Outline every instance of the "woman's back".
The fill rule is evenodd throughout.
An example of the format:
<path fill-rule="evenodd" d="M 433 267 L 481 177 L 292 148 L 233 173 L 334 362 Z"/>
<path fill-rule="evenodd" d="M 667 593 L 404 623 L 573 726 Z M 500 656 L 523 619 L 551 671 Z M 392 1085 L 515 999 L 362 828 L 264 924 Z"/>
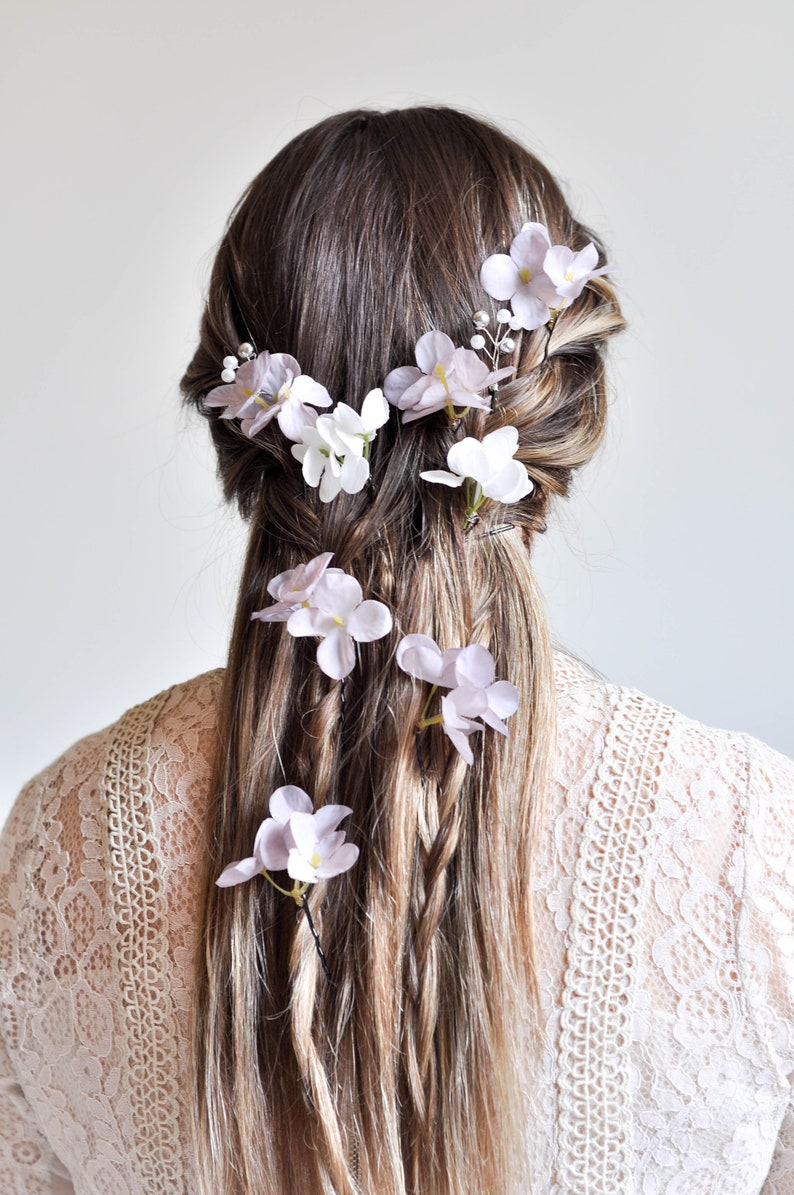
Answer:
<path fill-rule="evenodd" d="M 794 1062 L 794 765 L 752 739 L 703 727 L 635 692 L 608 685 L 568 657 L 555 656 L 558 727 L 555 779 L 533 868 L 541 1032 L 538 1057 L 526 1056 L 522 1107 L 533 1193 L 785 1193 L 794 1191 L 794 1136 L 788 1151 L 789 1076 Z M 189 1086 L 190 1023 L 202 840 L 216 735 L 221 673 L 211 673 L 161 694 L 75 747 L 27 787 L 5 829 L 0 867 L 3 1065 L 0 1093 L 0 1174 L 3 1192 L 81 1192 L 85 1195 L 180 1195 L 195 1191 Z"/>

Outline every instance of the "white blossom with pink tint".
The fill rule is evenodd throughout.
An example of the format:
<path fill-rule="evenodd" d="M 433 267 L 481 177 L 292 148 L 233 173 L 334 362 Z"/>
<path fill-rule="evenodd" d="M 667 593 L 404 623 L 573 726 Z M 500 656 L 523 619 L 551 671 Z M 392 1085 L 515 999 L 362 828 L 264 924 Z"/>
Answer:
<path fill-rule="evenodd" d="M 253 855 L 227 866 L 215 882 L 219 887 L 228 887 L 244 882 L 258 874 L 267 875 L 274 871 L 287 871 L 291 878 L 299 884 L 308 884 L 341 874 L 353 866 L 359 856 L 359 847 L 345 842 L 345 832 L 337 829 L 340 822 L 353 811 L 349 806 L 327 805 L 314 812 L 312 802 L 306 791 L 292 784 L 275 790 L 269 800 L 270 817 L 263 821 L 255 837 Z"/>
<path fill-rule="evenodd" d="M 491 410 L 491 397 L 481 392 L 515 372 L 515 367 L 506 367 L 492 372 L 473 350 L 455 346 L 451 338 L 442 332 L 431 331 L 420 337 L 415 350 L 417 366 L 400 367 L 390 372 L 384 381 L 383 392 L 387 400 L 401 410 L 403 424 L 443 409 L 454 419 L 461 417 L 455 408 L 475 408 Z"/>
<path fill-rule="evenodd" d="M 326 389 L 303 372 L 294 357 L 281 353 L 271 354 L 265 351 L 253 359 L 245 362 L 236 370 L 235 382 L 217 387 L 206 396 L 204 403 L 210 407 L 225 407 L 220 418 L 227 419 L 239 418 L 244 434 L 253 437 L 275 417 L 283 434 L 293 441 L 300 441 L 302 428 L 315 424 L 318 412 L 312 408 L 330 406 L 332 401 Z"/>
<path fill-rule="evenodd" d="M 431 637 L 419 634 L 404 636 L 397 647 L 396 660 L 401 669 L 417 679 L 423 680 L 433 685 L 428 704 L 437 688 L 449 689 L 441 698 L 441 715 L 426 717 L 427 705 L 418 724 L 419 729 L 438 723 L 467 763 L 473 764 L 473 754 L 467 740 L 471 734 L 483 730 L 486 724 L 505 736 L 508 732 L 504 719 L 516 712 L 519 700 L 518 690 L 509 681 L 495 681 L 495 664 L 491 653 L 484 646 L 476 644 L 442 651 Z"/>
<path fill-rule="evenodd" d="M 509 254 L 495 254 L 486 259 L 481 268 L 480 281 L 487 293 L 501 301 L 509 300 L 520 327 L 531 331 L 548 323 L 552 310 L 556 304 L 556 288 L 545 272 L 544 259 L 552 244 L 546 227 L 537 223 L 526 223 L 511 243 Z"/>
<path fill-rule="evenodd" d="M 560 301 L 556 303 L 556 307 L 566 307 L 579 296 L 587 283 L 593 278 L 615 271 L 616 267 L 607 265 L 597 269 L 598 251 L 592 241 L 583 249 L 576 253 L 563 245 L 551 247 L 544 258 L 544 270 L 553 284 Z"/>
<path fill-rule="evenodd" d="M 319 636 L 322 640 L 317 649 L 317 662 L 323 672 L 333 679 L 341 680 L 351 672 L 355 664 L 355 642 L 372 642 L 383 637 L 391 631 L 393 623 L 391 612 L 384 603 L 374 600 L 364 600 L 361 586 L 353 577 L 336 570 L 328 570 L 316 585 L 304 604 L 291 614 L 287 622 L 287 631 L 294 636 Z"/>
<path fill-rule="evenodd" d="M 303 564 L 279 574 L 270 581 L 267 587 L 268 592 L 275 600 L 274 604 L 259 611 L 252 613 L 251 618 L 266 622 L 287 621 L 292 613 L 307 603 L 317 584 L 327 572 L 341 574 L 342 569 L 328 569 L 334 553 L 326 552 Z"/>

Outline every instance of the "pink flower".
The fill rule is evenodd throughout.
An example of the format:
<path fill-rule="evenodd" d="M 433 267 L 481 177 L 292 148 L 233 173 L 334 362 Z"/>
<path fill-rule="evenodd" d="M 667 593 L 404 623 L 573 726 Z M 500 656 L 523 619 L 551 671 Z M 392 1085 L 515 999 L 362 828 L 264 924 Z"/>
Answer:
<path fill-rule="evenodd" d="M 510 300 L 513 313 L 525 330 L 534 330 L 549 322 L 551 310 L 557 305 L 555 286 L 545 271 L 544 260 L 552 244 L 547 229 L 539 223 L 527 223 L 512 241 L 508 254 L 495 254 L 486 259 L 481 268 L 480 281 L 487 293 L 499 300 Z"/>
<path fill-rule="evenodd" d="M 328 569 L 333 553 L 327 551 L 307 562 L 274 577 L 267 586 L 268 593 L 276 599 L 275 604 L 253 613 L 250 618 L 268 622 L 287 621 L 291 613 L 307 603 L 316 586 L 326 573 L 342 574 L 342 569 Z"/>
<path fill-rule="evenodd" d="M 252 437 L 275 417 L 281 430 L 290 440 L 299 441 L 303 427 L 316 423 L 317 413 L 312 407 L 329 407 L 332 401 L 326 389 L 302 372 L 298 362 L 289 354 L 262 352 L 254 359 L 247 361 L 238 368 L 234 382 L 213 389 L 204 400 L 206 405 L 212 407 L 224 407 L 221 418 L 228 419 L 239 418 L 245 434 Z"/>
<path fill-rule="evenodd" d="M 506 736 L 508 732 L 504 720 L 517 710 L 519 699 L 518 689 L 507 681 L 494 681 L 495 667 L 492 655 L 484 646 L 474 644 L 464 648 L 455 648 L 442 652 L 429 636 L 415 634 L 403 637 L 397 648 L 396 657 L 399 668 L 416 678 L 449 690 L 441 699 L 441 717 L 423 718 L 418 726 L 441 722 L 444 731 L 467 763 L 473 764 L 473 755 L 467 740 L 472 733 L 484 730 L 485 723 Z"/>
<path fill-rule="evenodd" d="M 320 636 L 322 640 L 317 649 L 317 663 L 325 674 L 334 679 L 341 680 L 351 672 L 355 664 L 355 642 L 371 642 L 388 634 L 392 628 L 392 614 L 384 603 L 373 600 L 363 601 L 361 586 L 353 577 L 336 570 L 328 570 L 315 586 L 307 601 L 289 616 L 286 629 L 294 636 Z"/>
<path fill-rule="evenodd" d="M 269 800 L 270 817 L 261 823 L 255 839 L 253 855 L 226 867 L 215 883 L 222 888 L 244 882 L 257 874 L 286 870 L 293 880 L 303 883 L 311 883 L 340 874 L 352 867 L 359 855 L 359 847 L 345 842 L 345 832 L 336 830 L 340 821 L 352 812 L 351 808 L 340 805 L 326 805 L 314 812 L 309 795 L 298 786 L 286 785 L 274 791 Z"/>
<path fill-rule="evenodd" d="M 544 260 L 543 268 L 556 289 L 556 294 L 564 301 L 556 303 L 556 307 L 566 307 L 579 296 L 587 283 L 593 278 L 615 271 L 616 267 L 608 266 L 597 268 L 598 252 L 593 242 L 577 253 L 562 245 L 549 248 Z"/>
<path fill-rule="evenodd" d="M 388 401 L 403 411 L 402 422 L 410 422 L 445 408 L 452 418 L 457 418 L 456 407 L 475 407 L 486 410 L 491 408 L 490 396 L 480 393 L 515 371 L 515 367 L 507 367 L 491 372 L 473 350 L 455 346 L 450 338 L 444 333 L 433 331 L 422 335 L 416 345 L 417 367 L 411 366 L 401 367 L 391 371 L 385 379 L 383 392 Z"/>

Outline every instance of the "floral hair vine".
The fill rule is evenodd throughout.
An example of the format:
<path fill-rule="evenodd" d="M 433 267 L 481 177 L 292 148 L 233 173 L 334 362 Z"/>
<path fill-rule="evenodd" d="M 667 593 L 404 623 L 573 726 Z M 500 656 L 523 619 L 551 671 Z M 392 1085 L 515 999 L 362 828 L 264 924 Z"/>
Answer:
<path fill-rule="evenodd" d="M 205 396 L 206 407 L 222 408 L 220 418 L 239 420 L 245 436 L 254 437 L 274 420 L 288 440 L 307 485 L 318 488 L 321 502 L 331 502 L 340 492 L 359 493 L 370 480 L 370 448 L 379 428 L 389 420 L 389 403 L 401 411 L 403 424 L 443 411 L 456 424 L 472 409 L 490 411 L 501 381 L 517 371 L 514 365 L 499 366 L 499 358 L 516 350 L 512 332 L 553 329 L 561 312 L 576 300 L 590 280 L 615 270 L 610 266 L 597 267 L 598 251 L 592 242 L 578 252 L 553 242 L 542 224 L 528 222 L 512 240 L 508 254 L 492 254 L 481 266 L 480 282 L 488 295 L 511 306 L 496 311 L 496 334 L 489 332 L 490 314 L 480 309 L 471 316 L 476 329 L 468 347 L 458 346 L 442 331 L 428 331 L 416 342 L 415 365 L 392 369 L 382 385 L 366 394 L 359 412 L 341 401 L 335 404 L 325 387 L 304 373 L 295 358 L 285 353 L 259 352 L 247 341 L 223 359 L 222 383 Z M 353 810 L 344 805 L 321 805 L 317 810 L 304 790 L 288 783 L 270 794 L 269 813 L 256 832 L 252 855 L 227 866 L 215 883 L 229 887 L 261 875 L 278 891 L 295 902 L 304 913 L 326 978 L 332 978 L 309 907 L 307 893 L 312 884 L 347 872 L 359 857 L 359 848 L 337 827 Z M 290 636 L 318 638 L 317 664 L 330 679 L 340 681 L 343 714 L 345 679 L 355 667 L 357 647 L 390 634 L 394 618 L 384 602 L 366 599 L 357 579 L 330 565 L 334 553 L 328 551 L 273 578 L 266 587 L 274 603 L 250 615 L 263 623 L 284 622 Z M 507 736 L 506 721 L 518 708 L 519 692 L 508 680 L 496 680 L 492 654 L 480 644 L 443 650 L 426 634 L 408 634 L 396 647 L 396 663 L 403 672 L 432 686 L 415 729 L 421 781 L 425 783 L 418 738 L 425 729 L 438 724 L 467 764 L 474 762 L 469 736 L 488 727 Z M 447 452 L 448 470 L 421 471 L 422 480 L 464 490 L 466 506 L 464 531 L 477 521 L 485 500 L 508 504 L 519 502 L 534 489 L 525 467 L 516 458 L 518 429 L 510 424 L 478 438 L 464 437 Z M 287 872 L 292 887 L 276 882 L 273 873 Z M 439 713 L 430 713 L 433 698 L 442 690 Z"/>

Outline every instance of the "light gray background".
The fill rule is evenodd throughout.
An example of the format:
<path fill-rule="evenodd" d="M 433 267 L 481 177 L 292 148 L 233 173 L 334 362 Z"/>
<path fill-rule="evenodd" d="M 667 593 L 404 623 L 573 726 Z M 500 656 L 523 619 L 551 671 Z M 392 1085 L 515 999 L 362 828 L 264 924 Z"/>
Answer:
<path fill-rule="evenodd" d="M 792 311 L 791 9 L 781 1 L 739 5 L 676 0 L 657 7 L 633 2 L 502 5 L 442 2 L 306 4 L 148 0 L 132 5 L 53 1 L 6 6 L 2 75 L 2 287 L 4 584 L 4 696 L 0 821 L 20 784 L 72 742 L 163 687 L 223 662 L 242 543 L 240 525 L 220 507 L 205 428 L 180 413 L 176 383 L 191 352 L 209 265 L 227 213 L 248 180 L 291 135 L 330 112 L 353 106 L 445 102 L 489 115 L 531 146 L 563 178 L 576 209 L 604 236 L 622 270 L 620 283 L 631 328 L 614 354 L 614 411 L 609 443 L 537 553 L 555 637 L 616 680 L 642 688 L 708 723 L 745 729 L 794 755 L 792 716 Z"/>

